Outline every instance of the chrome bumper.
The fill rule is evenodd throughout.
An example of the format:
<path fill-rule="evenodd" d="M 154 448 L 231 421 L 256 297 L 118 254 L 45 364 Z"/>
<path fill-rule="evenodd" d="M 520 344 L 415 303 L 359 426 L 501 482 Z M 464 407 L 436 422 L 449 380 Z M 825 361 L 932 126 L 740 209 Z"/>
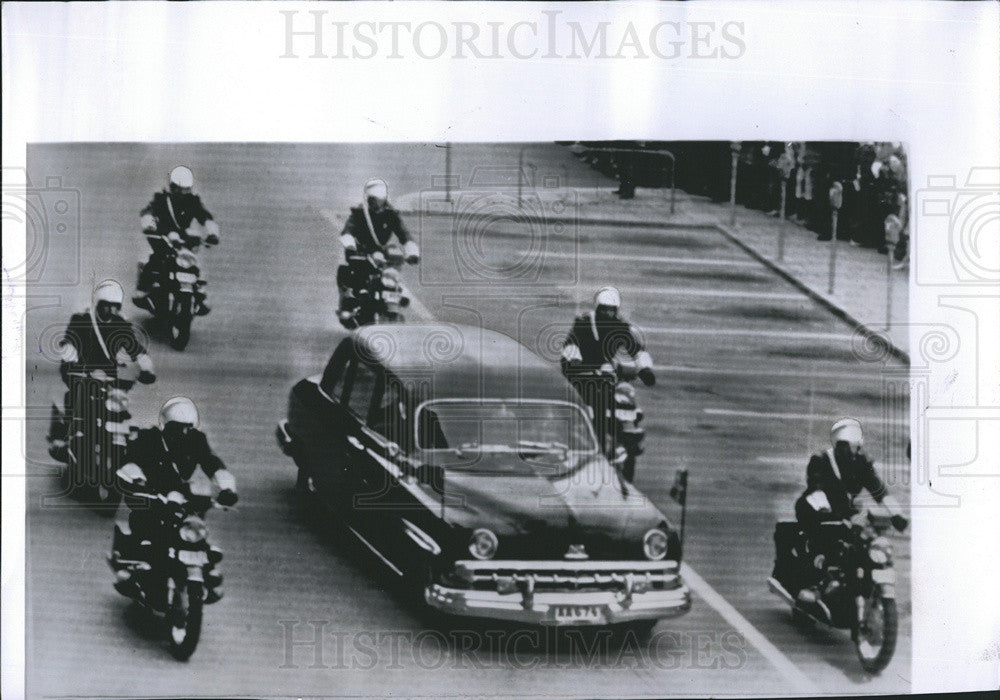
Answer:
<path fill-rule="evenodd" d="M 455 588 L 436 583 L 427 586 L 423 594 L 427 604 L 436 609 L 459 616 L 488 618 L 546 625 L 587 626 L 676 617 L 688 612 L 691 606 L 690 592 L 677 575 L 666 574 L 669 585 L 664 588 L 640 588 L 633 585 L 631 575 L 620 588 L 603 590 L 538 589 L 533 585 L 522 585 L 529 579 L 545 579 L 548 570 L 569 568 L 565 562 L 517 562 L 533 572 L 515 575 L 521 583 L 517 590 L 504 591 L 476 588 Z M 623 567 L 623 563 L 590 562 L 574 568 L 583 576 L 601 576 L 601 572 Z M 491 562 L 486 565 L 510 571 L 511 567 L 500 562 Z M 460 572 L 468 568 L 460 561 L 456 569 Z M 477 571 L 475 578 L 482 580 L 483 571 Z M 656 566 L 651 562 L 641 568 L 648 569 Z M 469 565 L 483 568 L 483 562 Z M 677 564 L 672 562 L 670 566 L 676 571 Z M 629 563 L 624 566 L 631 568 L 636 565 Z"/>

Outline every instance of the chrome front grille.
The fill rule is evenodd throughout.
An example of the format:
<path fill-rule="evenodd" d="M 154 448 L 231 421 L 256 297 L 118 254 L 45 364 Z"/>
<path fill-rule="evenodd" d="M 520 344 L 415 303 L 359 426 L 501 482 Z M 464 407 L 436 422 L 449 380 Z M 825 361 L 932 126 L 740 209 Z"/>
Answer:
<path fill-rule="evenodd" d="M 672 590 L 681 585 L 676 561 L 653 562 L 605 561 L 458 561 L 454 569 L 454 577 L 466 587 L 478 590 L 488 590 L 504 593 L 529 590 L 534 591 L 618 591 Z"/>

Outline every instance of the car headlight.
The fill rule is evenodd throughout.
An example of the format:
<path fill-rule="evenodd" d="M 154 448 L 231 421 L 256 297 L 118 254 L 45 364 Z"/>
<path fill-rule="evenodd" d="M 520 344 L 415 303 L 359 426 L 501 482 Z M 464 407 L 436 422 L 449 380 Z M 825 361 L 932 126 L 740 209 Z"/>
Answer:
<path fill-rule="evenodd" d="M 656 561 L 664 559 L 668 550 L 668 535 L 662 529 L 656 528 L 652 528 L 644 535 L 643 542 L 643 550 L 646 557 L 650 560 Z"/>
<path fill-rule="evenodd" d="M 204 540 L 207 536 L 207 528 L 204 522 L 199 518 L 192 517 L 185 520 L 179 529 L 179 535 L 182 541 L 189 543 L 196 543 Z"/>
<path fill-rule="evenodd" d="M 492 559 L 496 553 L 498 546 L 498 540 L 496 535 L 491 531 L 485 528 L 481 528 L 473 531 L 469 545 L 469 551 L 474 558 L 481 560 L 485 560 Z"/>

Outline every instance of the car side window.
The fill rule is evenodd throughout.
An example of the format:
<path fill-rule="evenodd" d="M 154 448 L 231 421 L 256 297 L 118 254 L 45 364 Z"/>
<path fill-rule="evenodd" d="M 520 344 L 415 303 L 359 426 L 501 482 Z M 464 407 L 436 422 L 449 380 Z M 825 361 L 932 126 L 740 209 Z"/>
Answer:
<path fill-rule="evenodd" d="M 346 369 L 347 361 L 350 357 L 351 339 L 345 339 L 337 348 L 326 367 L 320 382 L 320 389 L 334 400 L 343 400 L 343 391 L 347 374 Z"/>
<path fill-rule="evenodd" d="M 391 441 L 396 443 L 405 450 L 408 426 L 407 405 L 407 399 L 405 391 L 397 379 L 389 378 L 377 406 L 373 410 L 370 423 L 371 428 Z"/>
<path fill-rule="evenodd" d="M 356 357 L 351 363 L 350 386 L 348 390 L 347 407 L 361 422 L 367 422 L 374 403 L 374 394 L 377 388 L 377 380 L 378 376 L 377 367 Z"/>

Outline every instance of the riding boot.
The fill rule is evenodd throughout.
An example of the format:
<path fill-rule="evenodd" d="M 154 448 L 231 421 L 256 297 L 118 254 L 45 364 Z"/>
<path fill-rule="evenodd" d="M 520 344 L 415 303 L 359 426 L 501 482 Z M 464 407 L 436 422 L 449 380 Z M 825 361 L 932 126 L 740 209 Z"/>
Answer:
<path fill-rule="evenodd" d="M 203 292 L 195 292 L 194 298 L 196 310 L 195 314 L 199 316 L 204 316 L 209 314 L 211 310 L 209 306 L 205 302 L 207 295 Z"/>
<path fill-rule="evenodd" d="M 49 454 L 54 460 L 65 463 L 69 462 L 68 441 L 68 434 L 70 425 L 70 421 L 67 414 L 62 411 L 54 402 L 51 408 L 50 426 L 47 440 L 49 443 Z"/>
<path fill-rule="evenodd" d="M 223 576 L 214 568 L 205 573 L 205 583 L 206 591 L 205 604 L 209 605 L 221 600 L 224 594 L 221 588 L 223 581 Z"/>

